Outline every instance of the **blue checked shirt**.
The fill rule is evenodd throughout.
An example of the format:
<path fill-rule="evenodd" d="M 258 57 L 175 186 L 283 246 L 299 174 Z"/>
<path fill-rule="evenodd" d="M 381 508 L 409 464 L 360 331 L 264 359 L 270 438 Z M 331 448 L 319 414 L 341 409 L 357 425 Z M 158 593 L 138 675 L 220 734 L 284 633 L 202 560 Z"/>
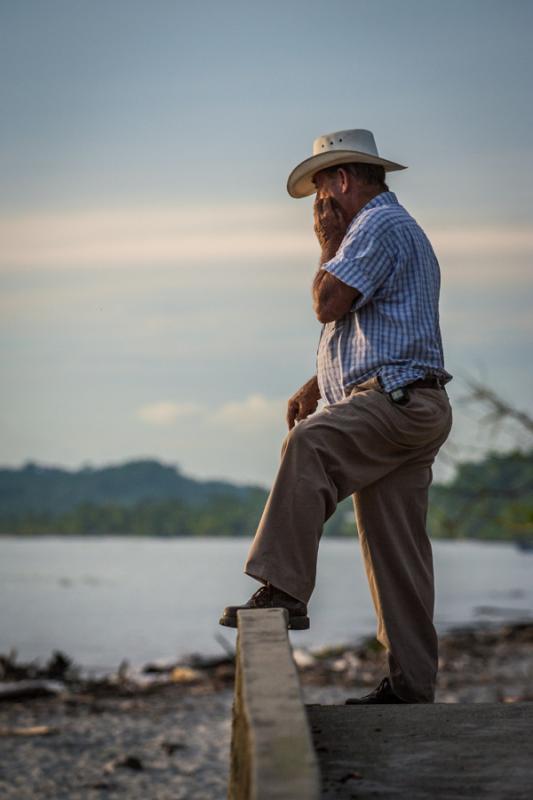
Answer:
<path fill-rule="evenodd" d="M 338 402 L 349 394 L 349 388 L 376 375 L 387 392 L 430 374 L 439 376 L 445 384 L 453 377 L 444 368 L 438 306 L 440 285 L 439 264 L 428 239 L 417 223 L 399 203 L 394 192 L 387 191 L 376 196 L 355 215 L 335 256 L 321 267 L 360 292 L 348 313 L 340 319 L 323 325 L 317 352 L 317 376 L 321 397 L 328 403 Z"/>

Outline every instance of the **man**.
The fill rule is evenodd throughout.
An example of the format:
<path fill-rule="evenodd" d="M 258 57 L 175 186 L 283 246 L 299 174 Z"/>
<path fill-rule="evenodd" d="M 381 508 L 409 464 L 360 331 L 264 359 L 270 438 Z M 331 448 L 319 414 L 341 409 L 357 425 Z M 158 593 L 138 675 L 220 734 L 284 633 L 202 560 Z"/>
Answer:
<path fill-rule="evenodd" d="M 292 197 L 304 197 L 316 192 L 313 223 L 322 253 L 312 287 L 314 312 L 323 326 L 317 354 L 317 373 L 289 399 L 287 414 L 289 432 L 283 443 L 280 466 L 243 570 L 264 584 L 245 605 L 226 607 L 220 623 L 235 627 L 238 608 L 285 607 L 289 613 L 289 628 L 308 629 L 307 605 L 315 584 L 317 555 L 324 522 L 332 515 L 339 501 L 352 494 L 361 549 L 377 619 L 377 638 L 387 650 L 389 673 L 372 693 L 345 702 L 362 703 L 433 702 L 438 664 L 438 640 L 433 623 L 434 585 L 432 550 L 426 527 L 428 493 L 435 456 L 448 436 L 453 421 L 445 384 L 453 378 L 444 368 L 438 306 L 440 283 L 439 265 L 427 237 L 385 184 L 385 172 L 406 168 L 379 156 L 371 131 L 349 130 L 323 136 L 314 141 L 313 155 L 293 169 L 287 187 Z M 315 413 L 320 397 L 327 403 L 319 413 Z"/>

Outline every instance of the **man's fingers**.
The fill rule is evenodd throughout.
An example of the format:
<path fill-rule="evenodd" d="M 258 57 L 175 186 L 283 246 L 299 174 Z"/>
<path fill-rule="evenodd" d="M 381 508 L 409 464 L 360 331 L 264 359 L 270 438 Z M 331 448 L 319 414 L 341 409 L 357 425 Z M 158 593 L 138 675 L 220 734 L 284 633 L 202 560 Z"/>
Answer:
<path fill-rule="evenodd" d="M 327 197 L 328 198 L 322 198 L 315 202 L 314 213 L 316 218 L 321 219 L 331 212 L 331 207 L 330 202 L 331 198 Z"/>
<path fill-rule="evenodd" d="M 329 198 L 323 198 L 317 202 L 315 209 L 316 214 L 319 219 L 323 218 L 330 210 L 328 203 Z"/>
<path fill-rule="evenodd" d="M 336 218 L 343 217 L 342 209 L 340 205 L 337 200 L 329 195 L 325 200 L 324 205 L 322 209 L 322 213 L 327 216 Z"/>
<path fill-rule="evenodd" d="M 289 401 L 286 419 L 288 426 L 289 430 L 293 428 L 295 423 L 295 419 L 296 419 L 299 407 L 298 403 L 294 401 Z"/>
<path fill-rule="evenodd" d="M 290 430 L 294 427 L 295 421 L 300 421 L 307 418 L 309 411 L 303 403 L 299 401 L 294 401 L 289 404 L 287 416 L 287 423 Z"/>
<path fill-rule="evenodd" d="M 307 418 L 311 414 L 313 410 L 310 405 L 309 402 L 305 402 L 305 404 L 302 403 L 300 406 L 299 413 L 297 418 L 299 421 Z"/>
<path fill-rule="evenodd" d="M 337 227 L 344 227 L 347 223 L 343 209 L 335 198 L 328 196 L 315 203 L 314 216 L 315 224 L 323 225 L 334 220 Z"/>
<path fill-rule="evenodd" d="M 287 422 L 289 430 L 293 428 L 296 421 L 299 422 L 307 418 L 316 409 L 317 404 L 310 404 L 305 398 L 301 401 L 290 401 L 288 405 L 287 418 Z"/>

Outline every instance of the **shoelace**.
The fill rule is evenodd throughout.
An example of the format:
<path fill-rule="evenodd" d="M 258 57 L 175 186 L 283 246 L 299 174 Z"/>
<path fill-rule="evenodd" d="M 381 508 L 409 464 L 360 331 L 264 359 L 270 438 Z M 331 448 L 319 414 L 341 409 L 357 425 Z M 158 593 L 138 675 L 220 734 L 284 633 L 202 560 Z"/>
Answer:
<path fill-rule="evenodd" d="M 268 585 L 261 586 L 252 596 L 255 606 L 263 606 L 271 600 L 272 593 L 271 590 L 271 584 L 266 584 Z"/>
<path fill-rule="evenodd" d="M 390 684 L 389 679 L 388 677 L 384 677 L 380 683 L 376 688 L 375 690 L 364 696 L 365 697 L 371 697 L 376 695 L 385 690 Z"/>
<path fill-rule="evenodd" d="M 386 689 L 390 687 L 390 682 L 388 677 L 384 677 L 380 683 L 375 691 L 377 692 L 381 692 Z"/>

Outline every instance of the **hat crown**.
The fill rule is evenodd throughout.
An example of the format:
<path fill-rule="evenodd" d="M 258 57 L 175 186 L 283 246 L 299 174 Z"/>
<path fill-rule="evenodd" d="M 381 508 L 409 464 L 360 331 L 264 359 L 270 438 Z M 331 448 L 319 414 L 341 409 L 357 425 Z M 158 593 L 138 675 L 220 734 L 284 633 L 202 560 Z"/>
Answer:
<path fill-rule="evenodd" d="M 378 152 L 372 131 L 364 129 L 349 129 L 322 135 L 313 141 L 313 155 L 307 158 L 296 166 L 289 175 L 287 183 L 287 190 L 292 197 L 306 197 L 316 192 L 314 177 L 320 170 L 349 163 L 363 163 L 381 166 L 387 172 L 406 169 L 405 166 L 381 157 Z"/>
<path fill-rule="evenodd" d="M 364 129 L 349 129 L 322 135 L 313 141 L 313 156 L 326 152 L 335 151 L 348 151 L 353 150 L 354 152 L 367 154 L 367 155 L 379 157 L 374 137 L 371 131 Z"/>

